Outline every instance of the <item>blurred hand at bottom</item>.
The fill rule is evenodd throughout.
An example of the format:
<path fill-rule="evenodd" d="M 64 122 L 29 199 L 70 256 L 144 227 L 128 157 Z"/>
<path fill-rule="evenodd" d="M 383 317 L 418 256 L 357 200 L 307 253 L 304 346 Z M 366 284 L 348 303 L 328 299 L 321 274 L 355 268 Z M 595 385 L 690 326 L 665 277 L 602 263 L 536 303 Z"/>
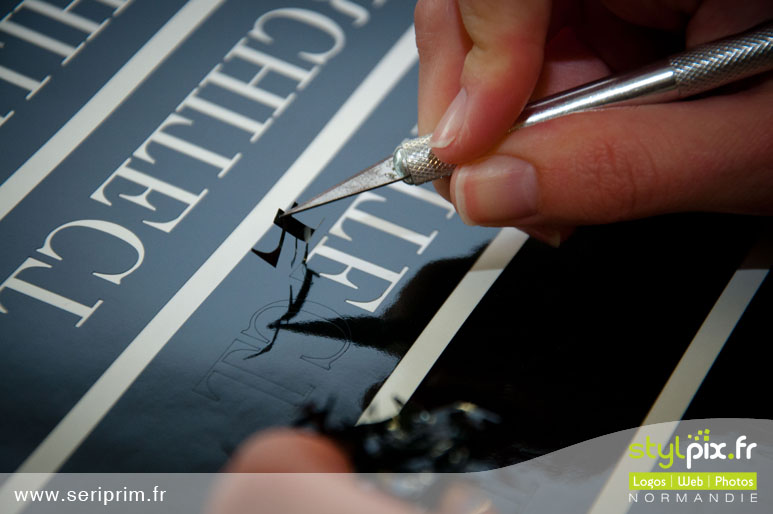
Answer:
<path fill-rule="evenodd" d="M 311 512 L 319 514 L 360 514 L 364 512 L 371 514 L 405 514 L 413 509 L 388 496 L 364 488 L 352 472 L 351 466 L 345 454 L 330 441 L 322 436 L 286 429 L 268 431 L 259 434 L 242 445 L 226 468 L 223 476 L 213 495 L 209 510 L 209 514 L 243 514 L 256 513 L 307 514 Z"/>
<path fill-rule="evenodd" d="M 346 455 L 330 440 L 319 435 L 296 430 L 278 429 L 260 433 L 242 445 L 226 468 L 212 496 L 208 514 L 307 514 L 311 512 L 318 514 L 409 514 L 428 511 L 387 495 L 356 475 Z M 453 484 L 444 491 L 437 506 L 432 512 L 438 514 L 496 514 L 490 501 L 472 489 L 461 484 Z"/>

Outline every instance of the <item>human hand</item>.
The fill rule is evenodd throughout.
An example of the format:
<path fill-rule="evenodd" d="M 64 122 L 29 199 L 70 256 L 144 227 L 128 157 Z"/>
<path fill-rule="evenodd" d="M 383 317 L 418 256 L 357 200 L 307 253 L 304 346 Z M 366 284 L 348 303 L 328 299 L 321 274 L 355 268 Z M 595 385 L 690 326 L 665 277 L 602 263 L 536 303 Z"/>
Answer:
<path fill-rule="evenodd" d="M 404 514 L 411 511 L 409 507 L 395 499 L 362 487 L 357 481 L 347 457 L 335 444 L 322 436 L 286 429 L 262 432 L 243 444 L 225 469 L 227 473 L 215 491 L 208 510 L 212 514 L 243 514 L 265 512 L 280 512 L 284 514 L 315 512 L 345 514 L 349 513 Z"/>
<path fill-rule="evenodd" d="M 207 509 L 208 514 L 241 514 L 273 512 L 306 514 L 310 512 L 344 514 L 409 514 L 417 512 L 430 512 L 426 508 L 408 503 L 382 492 L 355 474 L 347 455 L 330 440 L 320 435 L 291 429 L 275 429 L 259 433 L 244 443 L 229 462 Z M 432 490 L 434 502 L 431 512 L 435 514 L 471 513 L 482 514 L 497 514 L 487 494 L 468 484 L 446 478 L 444 491 L 436 498 L 437 490 Z"/>
<path fill-rule="evenodd" d="M 416 9 L 416 29 L 420 60 L 419 101 L 419 132 L 433 132 L 432 149 L 441 160 L 461 164 L 450 178 L 435 182 L 438 191 L 453 202 L 463 220 L 470 224 L 515 226 L 555 246 L 577 225 L 594 224 L 678 211 L 713 211 L 773 214 L 773 81 L 769 73 L 724 93 L 670 104 L 625 107 L 572 115 L 527 128 L 502 138 L 529 99 L 542 97 L 626 69 L 635 68 L 679 50 L 747 29 L 773 16 L 773 3 L 766 0 L 735 2 L 724 0 L 605 1 L 543 0 L 419 0 Z"/>

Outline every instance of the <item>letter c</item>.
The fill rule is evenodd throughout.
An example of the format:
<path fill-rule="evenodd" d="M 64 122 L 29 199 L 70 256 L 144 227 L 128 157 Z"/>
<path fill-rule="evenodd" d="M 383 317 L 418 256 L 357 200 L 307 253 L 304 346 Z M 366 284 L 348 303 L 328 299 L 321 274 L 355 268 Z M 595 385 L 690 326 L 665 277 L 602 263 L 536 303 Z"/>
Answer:
<path fill-rule="evenodd" d="M 310 10 L 297 8 L 280 8 L 267 12 L 258 18 L 250 35 L 265 44 L 273 43 L 273 37 L 267 34 L 264 29 L 265 22 L 275 18 L 284 18 L 298 21 L 327 33 L 334 39 L 333 46 L 327 51 L 318 53 L 304 52 L 298 53 L 301 57 L 312 63 L 320 65 L 324 63 L 336 54 L 343 48 L 345 41 L 345 35 L 340 26 L 331 19 L 319 13 Z"/>
<path fill-rule="evenodd" d="M 40 253 L 57 260 L 61 261 L 62 257 L 53 250 L 51 244 L 54 235 L 63 230 L 72 227 L 80 227 L 93 229 L 116 237 L 122 240 L 134 248 L 138 255 L 137 259 L 134 265 L 125 272 L 116 274 L 99 273 L 95 271 L 92 274 L 109 282 L 120 285 L 121 280 L 137 269 L 142 263 L 144 259 L 144 247 L 141 241 L 135 234 L 124 227 L 111 222 L 100 220 L 79 220 L 66 223 L 53 230 L 46 238 L 42 247 L 36 250 Z"/>

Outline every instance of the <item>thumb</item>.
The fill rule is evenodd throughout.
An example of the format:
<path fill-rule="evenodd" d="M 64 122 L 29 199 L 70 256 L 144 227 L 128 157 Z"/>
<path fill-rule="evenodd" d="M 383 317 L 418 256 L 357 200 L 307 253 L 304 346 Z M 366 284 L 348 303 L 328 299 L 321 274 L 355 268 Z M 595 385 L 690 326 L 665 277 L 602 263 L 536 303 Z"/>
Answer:
<path fill-rule="evenodd" d="M 447 162 L 464 162 L 483 154 L 493 146 L 513 123 L 531 94 L 541 69 L 546 33 L 550 17 L 550 1 L 544 0 L 458 0 L 458 16 L 449 13 L 447 3 L 439 0 L 420 0 L 416 10 L 417 40 L 420 56 L 420 118 L 432 118 L 439 103 L 449 106 L 435 128 L 431 144 L 437 156 Z M 457 95 L 451 102 L 449 93 Z"/>
<path fill-rule="evenodd" d="M 768 82 L 740 93 L 669 104 L 619 108 L 573 115 L 534 126 L 512 134 L 501 143 L 492 156 L 457 168 L 451 180 L 451 196 L 463 220 L 471 224 L 494 225 L 515 225 L 521 227 L 569 226 L 601 223 L 678 211 L 716 211 L 746 213 L 773 213 L 773 149 L 769 138 L 773 125 L 769 107 L 773 98 L 773 83 Z"/>

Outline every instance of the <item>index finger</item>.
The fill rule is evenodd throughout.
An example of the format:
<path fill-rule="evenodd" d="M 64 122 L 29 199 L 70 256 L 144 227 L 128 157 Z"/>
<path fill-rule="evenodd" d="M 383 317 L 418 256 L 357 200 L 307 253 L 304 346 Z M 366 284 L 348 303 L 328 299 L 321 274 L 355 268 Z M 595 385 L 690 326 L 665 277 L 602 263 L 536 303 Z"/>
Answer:
<path fill-rule="evenodd" d="M 425 0 L 420 0 L 416 9 L 417 44 L 420 58 L 419 99 L 419 128 L 424 133 L 433 127 L 433 150 L 441 160 L 455 163 L 468 161 L 481 155 L 494 146 L 515 120 L 528 99 L 537 80 L 542 62 L 546 34 L 550 18 L 550 2 L 546 0 L 525 0 L 514 2 L 506 0 Z M 446 112 L 438 123 L 441 110 Z"/>

